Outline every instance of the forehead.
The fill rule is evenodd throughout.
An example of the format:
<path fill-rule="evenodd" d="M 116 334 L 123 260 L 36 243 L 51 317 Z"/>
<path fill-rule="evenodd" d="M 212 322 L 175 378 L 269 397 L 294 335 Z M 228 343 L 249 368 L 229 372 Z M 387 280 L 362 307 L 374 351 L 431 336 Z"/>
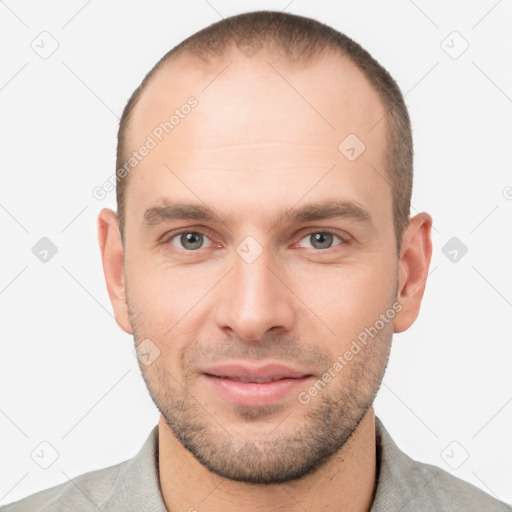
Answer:
<path fill-rule="evenodd" d="M 309 63 L 291 63 L 267 49 L 262 49 L 250 59 L 237 50 L 206 64 L 193 57 L 183 56 L 165 65 L 150 81 L 135 107 L 130 120 L 127 141 L 128 153 L 143 146 L 150 136 L 155 145 L 132 171 L 126 199 L 127 208 L 142 210 L 152 199 L 162 196 L 162 188 L 179 194 L 177 183 L 185 194 L 195 191 L 218 190 L 227 198 L 232 191 L 242 198 L 244 187 L 261 201 L 270 187 L 288 192 L 291 201 L 304 193 L 308 185 L 334 167 L 341 172 L 332 174 L 314 189 L 317 194 L 329 192 L 340 175 L 348 193 L 358 193 L 366 189 L 366 201 L 391 198 L 384 179 L 377 177 L 376 172 L 384 176 L 387 145 L 385 121 L 373 126 L 385 116 L 385 110 L 377 94 L 361 71 L 347 58 L 339 54 L 327 54 Z M 349 158 L 363 149 L 358 159 Z M 187 107 L 192 97 L 196 106 Z M 186 184 L 194 190 L 184 191 Z"/>
<path fill-rule="evenodd" d="M 190 97 L 196 98 L 199 104 L 190 122 L 184 123 L 167 139 L 178 147 L 205 146 L 206 141 L 202 138 L 207 131 L 210 145 L 230 145 L 234 142 L 258 143 L 258 137 L 278 141 L 290 141 L 308 146 L 317 141 L 336 143 L 349 129 L 370 145 L 376 146 L 385 129 L 385 123 L 380 123 L 377 130 L 368 130 L 386 113 L 376 91 L 356 65 L 346 57 L 336 52 L 326 53 L 306 63 L 290 61 L 270 49 L 264 48 L 249 59 L 237 49 L 206 63 L 192 56 L 183 55 L 165 64 L 153 77 L 140 97 L 132 115 L 127 139 L 133 143 L 164 121 Z M 250 124 L 253 133 L 247 133 Z"/>

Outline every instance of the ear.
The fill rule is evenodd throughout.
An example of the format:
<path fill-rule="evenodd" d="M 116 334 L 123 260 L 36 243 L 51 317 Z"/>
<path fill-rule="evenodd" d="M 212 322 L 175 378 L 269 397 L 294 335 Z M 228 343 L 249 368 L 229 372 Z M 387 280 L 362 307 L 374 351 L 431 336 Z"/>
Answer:
<path fill-rule="evenodd" d="M 100 212 L 98 218 L 98 239 L 101 252 L 104 273 L 108 292 L 113 308 L 116 321 L 120 328 L 129 334 L 132 334 L 131 324 L 129 318 L 128 308 L 126 300 L 125 275 L 124 268 L 124 252 L 116 213 L 112 209 L 103 208 Z"/>
<path fill-rule="evenodd" d="M 399 277 L 398 300 L 403 308 L 395 315 L 394 332 L 398 333 L 407 330 L 415 321 L 419 313 L 421 302 L 425 289 L 432 252 L 431 231 L 432 219 L 430 215 L 424 212 L 412 217 L 402 237 L 402 245 L 399 266 Z"/>

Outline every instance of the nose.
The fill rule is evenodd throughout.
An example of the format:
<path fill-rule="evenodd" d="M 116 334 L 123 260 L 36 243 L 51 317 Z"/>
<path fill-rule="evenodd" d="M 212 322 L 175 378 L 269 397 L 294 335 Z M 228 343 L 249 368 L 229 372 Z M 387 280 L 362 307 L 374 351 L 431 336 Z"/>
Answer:
<path fill-rule="evenodd" d="M 221 284 L 217 291 L 216 321 L 219 328 L 225 333 L 236 336 L 248 341 L 259 341 L 270 329 L 276 331 L 280 330 L 287 331 L 293 326 L 295 319 L 294 297 L 286 283 L 287 279 L 283 269 L 267 250 L 263 250 L 255 261 L 249 262 L 238 254 L 233 254 L 233 267 Z"/>

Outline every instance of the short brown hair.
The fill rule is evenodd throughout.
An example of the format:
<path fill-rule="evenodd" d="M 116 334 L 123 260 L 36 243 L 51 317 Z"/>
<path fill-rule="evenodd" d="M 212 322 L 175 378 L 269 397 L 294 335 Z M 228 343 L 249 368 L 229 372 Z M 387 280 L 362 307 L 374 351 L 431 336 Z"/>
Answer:
<path fill-rule="evenodd" d="M 283 53 L 290 61 L 307 62 L 327 50 L 336 51 L 349 58 L 362 72 L 377 92 L 385 108 L 388 145 L 385 177 L 392 189 L 394 227 L 398 255 L 400 251 L 402 235 L 409 222 L 413 177 L 413 146 L 409 115 L 401 92 L 393 77 L 368 52 L 352 39 L 329 26 L 309 18 L 276 11 L 256 11 L 226 18 L 203 29 L 181 42 L 162 57 L 146 76 L 130 98 L 124 109 L 119 125 L 116 169 L 120 169 L 125 161 L 126 147 L 126 126 L 133 110 L 147 83 L 166 62 L 185 53 L 207 61 L 212 58 L 224 55 L 227 51 L 235 47 L 248 49 L 266 45 Z M 125 200 L 128 175 L 116 180 L 117 214 L 123 245 L 125 241 Z"/>

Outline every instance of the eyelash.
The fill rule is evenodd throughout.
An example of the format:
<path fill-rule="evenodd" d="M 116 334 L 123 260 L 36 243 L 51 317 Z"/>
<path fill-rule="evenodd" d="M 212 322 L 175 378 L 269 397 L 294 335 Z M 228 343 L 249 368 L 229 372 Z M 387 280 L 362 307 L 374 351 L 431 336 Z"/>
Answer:
<path fill-rule="evenodd" d="M 324 249 L 306 248 L 301 248 L 319 252 L 326 252 L 337 247 L 350 243 L 351 238 L 347 235 L 342 235 L 337 231 L 327 228 L 325 229 L 316 229 L 305 233 L 296 243 L 302 241 L 303 239 L 316 233 L 330 234 L 340 239 L 340 243 Z M 204 231 L 192 229 L 183 229 L 183 230 L 172 233 L 162 239 L 161 243 L 164 245 L 171 245 L 170 241 L 183 234 L 188 233 L 200 234 L 212 241 L 208 234 Z M 199 251 L 204 248 L 194 250 L 190 250 L 179 248 L 172 246 L 177 250 L 189 253 L 194 253 Z"/>

